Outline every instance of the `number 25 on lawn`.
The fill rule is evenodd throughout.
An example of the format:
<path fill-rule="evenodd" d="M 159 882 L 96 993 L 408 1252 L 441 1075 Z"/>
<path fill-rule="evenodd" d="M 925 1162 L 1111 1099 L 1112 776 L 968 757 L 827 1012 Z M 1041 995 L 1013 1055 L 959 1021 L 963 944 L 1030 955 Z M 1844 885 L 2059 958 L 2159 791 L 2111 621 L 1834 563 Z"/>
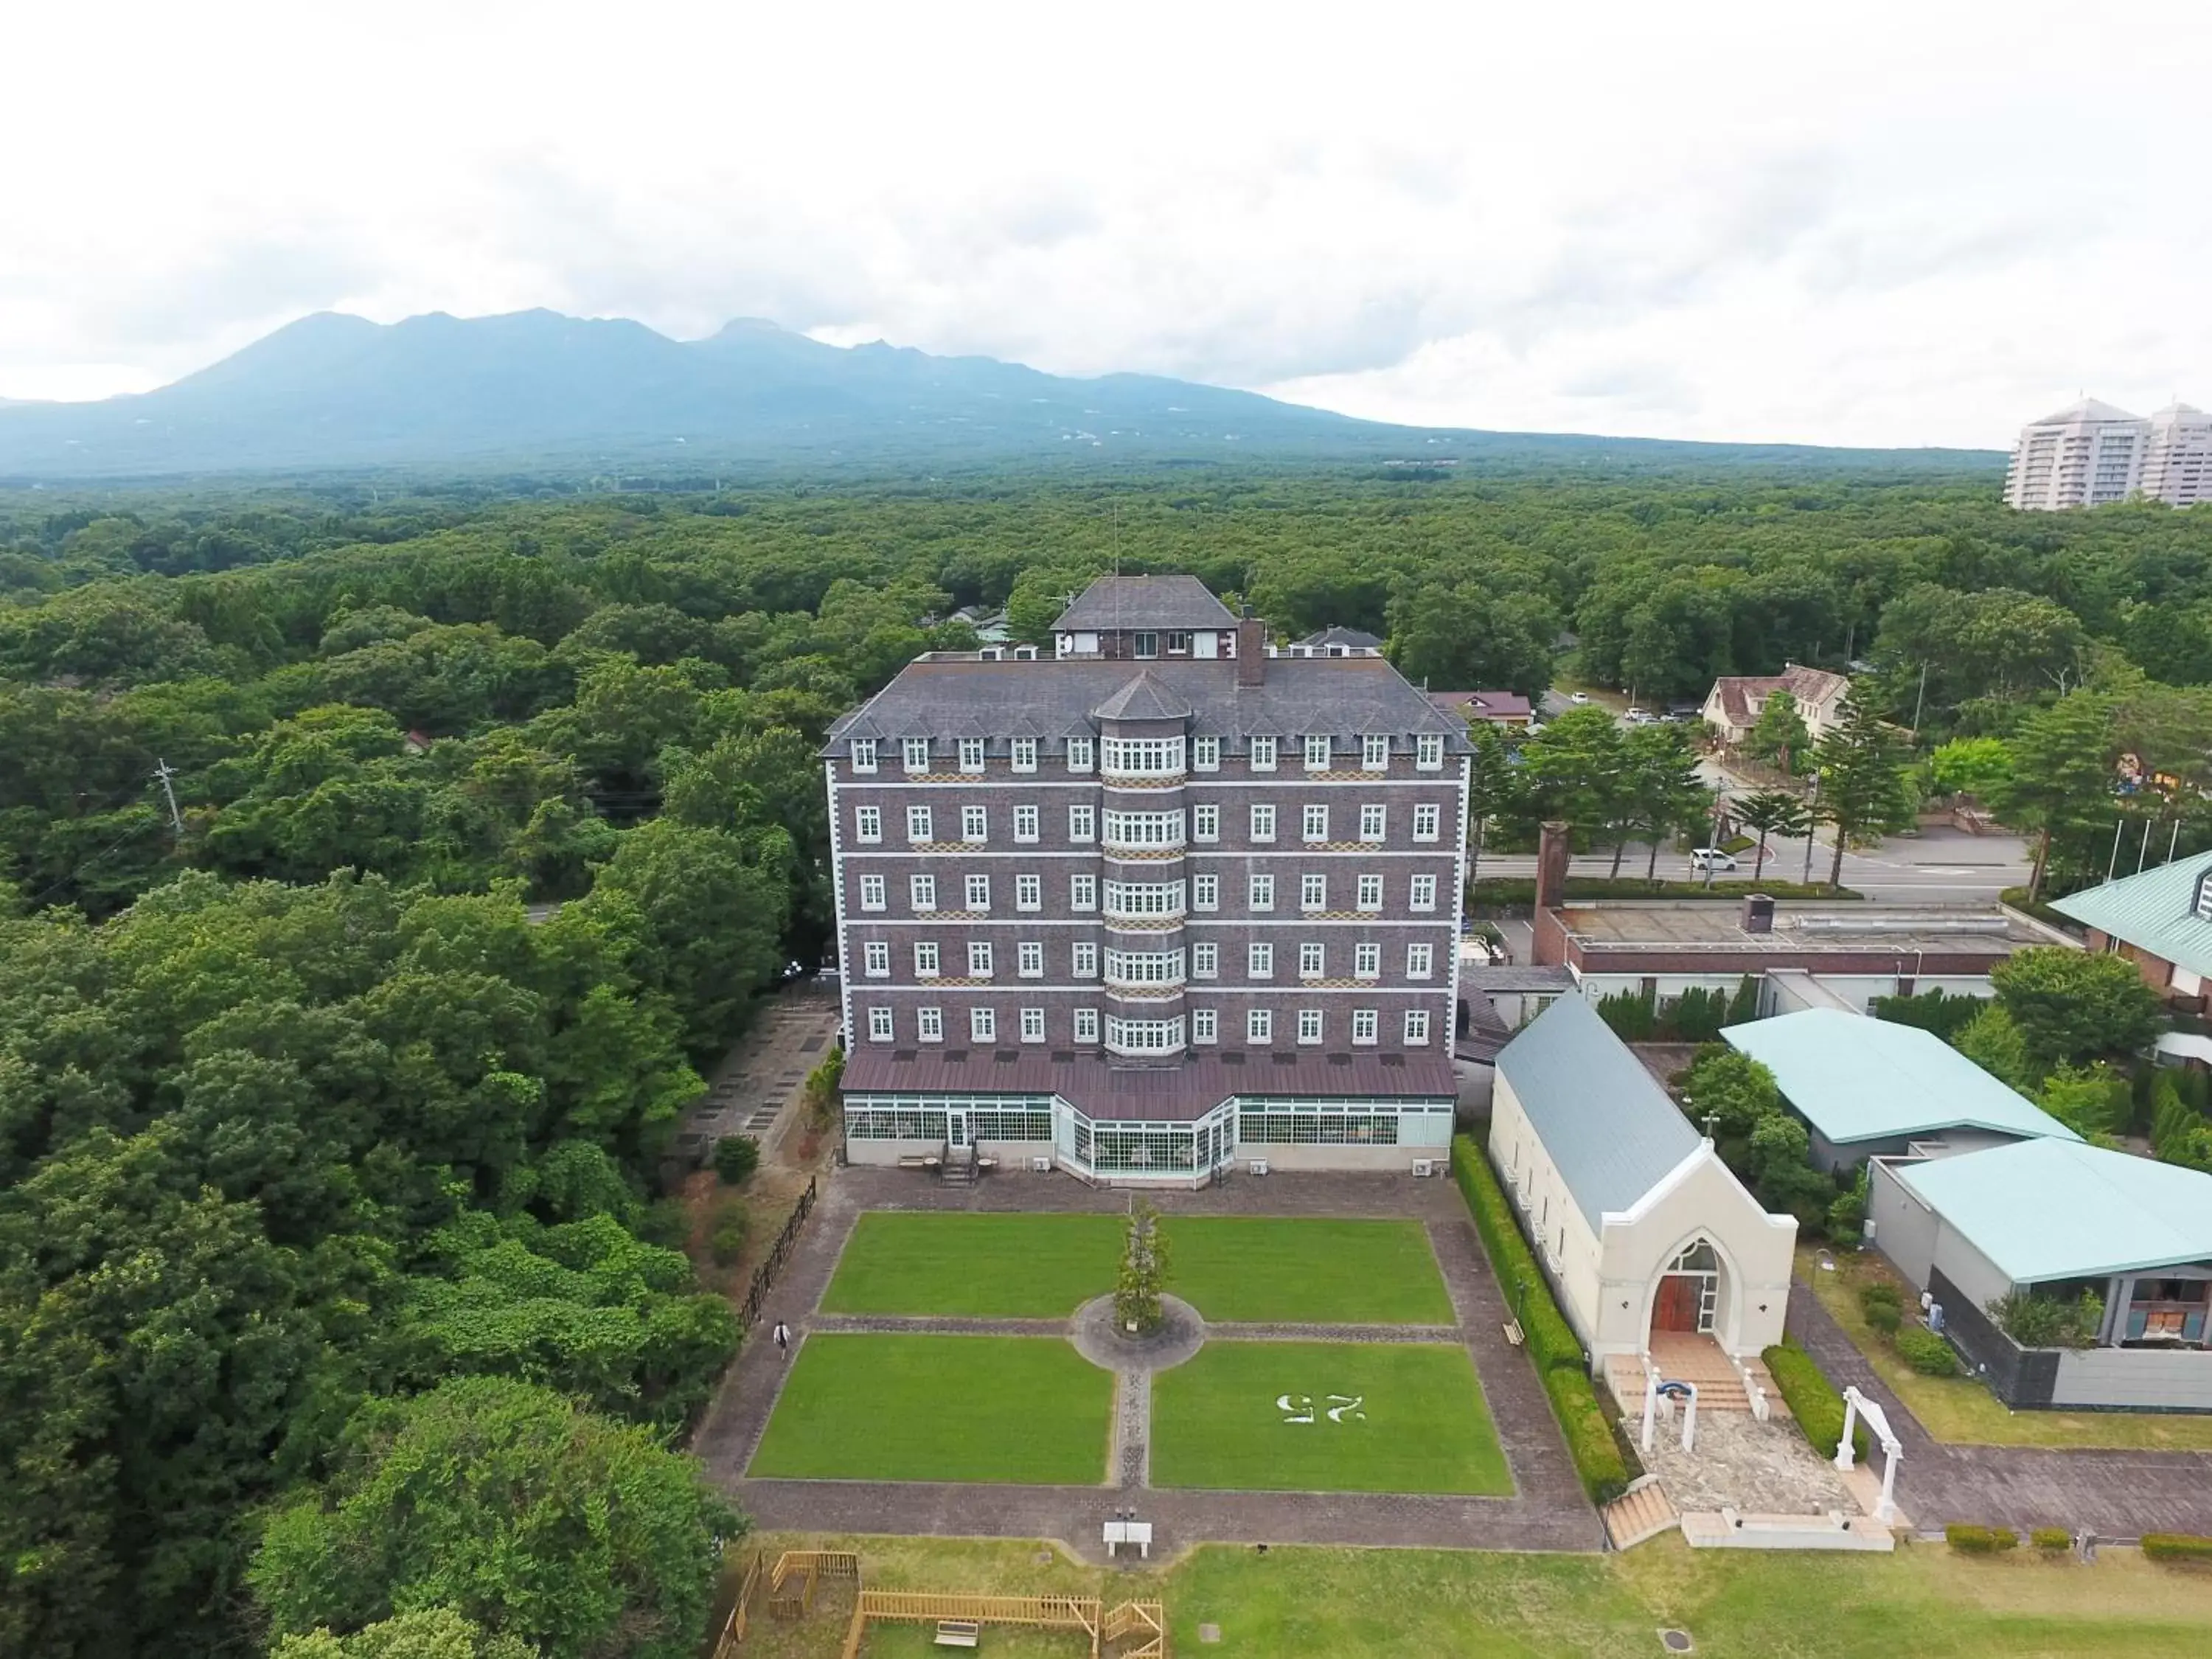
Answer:
<path fill-rule="evenodd" d="M 1323 1414 L 1329 1422 L 1340 1425 L 1351 1420 L 1366 1421 L 1363 1397 L 1333 1394 L 1324 1396 L 1329 1403 Z M 1286 1394 L 1278 1398 L 1275 1405 L 1284 1414 L 1285 1424 L 1312 1424 L 1316 1421 L 1314 1396 Z"/>

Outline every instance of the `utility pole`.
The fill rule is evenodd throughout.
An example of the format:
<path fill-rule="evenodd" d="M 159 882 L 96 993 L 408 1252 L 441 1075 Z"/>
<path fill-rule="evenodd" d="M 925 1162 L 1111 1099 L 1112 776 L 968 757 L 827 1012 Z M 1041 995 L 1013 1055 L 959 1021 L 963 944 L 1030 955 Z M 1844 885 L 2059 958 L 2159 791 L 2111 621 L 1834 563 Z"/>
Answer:
<path fill-rule="evenodd" d="M 1920 672 L 1914 719 L 1912 724 L 1913 736 L 1917 743 L 1918 729 L 1923 711 L 1927 670 L 1927 665 L 1924 661 Z"/>
<path fill-rule="evenodd" d="M 1810 885 L 1810 870 L 1819 822 L 1817 810 L 1820 776 L 1817 770 L 1813 777 L 1808 811 L 1806 831 L 1807 844 L 1801 885 Z"/>
<path fill-rule="evenodd" d="M 164 793 L 176 839 L 180 842 L 185 830 L 172 785 L 174 771 L 167 766 L 165 759 L 160 759 L 153 775 L 160 783 Z"/>

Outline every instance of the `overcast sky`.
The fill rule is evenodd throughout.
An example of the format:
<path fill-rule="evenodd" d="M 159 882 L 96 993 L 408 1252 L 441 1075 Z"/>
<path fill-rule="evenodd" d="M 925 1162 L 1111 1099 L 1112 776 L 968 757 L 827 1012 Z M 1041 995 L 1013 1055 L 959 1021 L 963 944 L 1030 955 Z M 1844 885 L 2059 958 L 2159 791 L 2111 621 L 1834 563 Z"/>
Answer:
<path fill-rule="evenodd" d="M 2142 413 L 2177 395 L 2212 406 L 2212 136 L 2206 114 L 2212 7 L 1874 0 L 1826 9 L 1730 0 L 1435 7 L 1101 3 L 617 4 L 21 1 L 9 9 L 0 150 L 0 397 L 90 397 L 158 386 L 307 311 L 482 313 L 532 307 L 634 318 L 684 338 L 757 314 L 842 344 L 871 339 L 1018 360 L 1059 373 L 1145 370 L 1242 386 L 1377 418 L 1492 428 L 1863 444 L 1993 446 L 2083 389 Z"/>

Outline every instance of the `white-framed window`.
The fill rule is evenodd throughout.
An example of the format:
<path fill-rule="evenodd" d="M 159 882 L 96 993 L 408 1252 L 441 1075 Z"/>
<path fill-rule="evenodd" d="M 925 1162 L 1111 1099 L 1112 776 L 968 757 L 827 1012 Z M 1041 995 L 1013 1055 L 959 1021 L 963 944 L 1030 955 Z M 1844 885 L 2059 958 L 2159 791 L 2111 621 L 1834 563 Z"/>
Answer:
<path fill-rule="evenodd" d="M 1130 883 L 1109 879 L 1104 884 L 1103 908 L 1109 913 L 1122 915 L 1175 915 L 1184 908 L 1183 884 L 1178 882 L 1159 883 Z"/>
<path fill-rule="evenodd" d="M 1193 1009 L 1190 1013 L 1191 1039 L 1194 1043 L 1212 1045 L 1218 1042 L 1218 1010 L 1209 1007 Z"/>
<path fill-rule="evenodd" d="M 1192 741 L 1192 762 L 1194 769 L 1208 772 L 1218 771 L 1220 764 L 1221 740 L 1218 737 L 1200 737 Z"/>
<path fill-rule="evenodd" d="M 1254 1043 L 1265 1043 L 1272 1040 L 1272 1011 L 1263 1008 L 1248 1009 L 1247 1020 L 1247 1042 Z"/>
<path fill-rule="evenodd" d="M 1307 872 L 1301 877 L 1301 910 L 1308 912 L 1317 912 L 1326 909 L 1326 876 L 1321 873 Z"/>
<path fill-rule="evenodd" d="M 1416 765 L 1418 769 L 1434 770 L 1442 769 L 1443 757 L 1443 739 L 1441 734 L 1429 733 L 1418 735 L 1416 742 Z"/>
<path fill-rule="evenodd" d="M 863 911 L 881 911 L 886 908 L 886 881 L 884 876 L 878 874 L 862 875 L 860 884 L 860 907 Z"/>
<path fill-rule="evenodd" d="M 1193 838 L 1198 842 L 1211 843 L 1218 842 L 1219 837 L 1219 806 L 1213 804 L 1196 805 L 1192 810 Z"/>
<path fill-rule="evenodd" d="M 1040 827 L 1039 808 L 1034 805 L 1020 805 L 1013 808 L 1013 839 L 1017 844 L 1036 843 L 1039 839 Z"/>
<path fill-rule="evenodd" d="M 1079 1007 L 1073 1011 L 1073 1037 L 1075 1042 L 1095 1043 L 1099 1040 L 1099 1013 L 1097 1009 L 1091 1007 Z"/>
<path fill-rule="evenodd" d="M 1191 947 L 1192 976 L 1196 978 L 1212 979 L 1218 975 L 1218 945 L 1215 941 L 1195 942 Z"/>
<path fill-rule="evenodd" d="M 987 1006 L 971 1007 L 969 1012 L 969 1035 L 971 1042 L 979 1045 L 994 1042 L 996 1039 L 995 1010 Z"/>
<path fill-rule="evenodd" d="M 889 942 L 883 940 L 870 940 L 864 943 L 864 971 L 868 977 L 884 977 L 889 975 L 890 969 Z"/>
<path fill-rule="evenodd" d="M 869 1036 L 872 1041 L 884 1042 L 894 1041 L 896 1034 L 893 1011 L 887 1007 L 873 1007 L 869 1010 Z"/>
<path fill-rule="evenodd" d="M 988 978 L 994 975 L 994 957 L 992 943 L 987 940 L 969 940 L 967 945 L 968 974 L 970 978 Z"/>
<path fill-rule="evenodd" d="M 1311 771 L 1327 770 L 1330 765 L 1331 741 L 1328 735 L 1307 735 L 1304 741 L 1304 759 L 1305 769 Z"/>
<path fill-rule="evenodd" d="M 1360 807 L 1359 837 L 1363 842 L 1378 842 L 1385 839 L 1387 824 L 1387 809 L 1382 804 L 1364 804 Z"/>
<path fill-rule="evenodd" d="M 1025 873 L 1016 876 L 1016 906 L 1018 911 L 1035 912 L 1041 909 L 1042 876 L 1035 873 Z"/>
<path fill-rule="evenodd" d="M 1426 1009 L 1408 1009 L 1404 1015 L 1404 1042 L 1409 1046 L 1422 1046 L 1429 1042 L 1430 1014 Z"/>
<path fill-rule="evenodd" d="M 1124 775 L 1161 776 L 1178 775 L 1184 771 L 1184 739 L 1178 737 L 1164 738 L 1108 738 L 1101 739 L 1101 756 L 1103 770 Z"/>
<path fill-rule="evenodd" d="M 1199 874 L 1192 878 L 1192 908 L 1202 912 L 1215 912 L 1218 908 L 1219 877 L 1216 874 Z"/>
<path fill-rule="evenodd" d="M 933 874 L 913 874 L 909 878 L 911 908 L 917 913 L 933 913 L 937 908 L 935 878 Z"/>
<path fill-rule="evenodd" d="M 990 908 L 990 878 L 984 874 L 969 874 L 965 878 L 965 908 L 971 912 L 985 912 Z"/>
<path fill-rule="evenodd" d="M 863 844 L 879 843 L 882 838 L 882 820 L 880 808 L 873 805 L 863 805 L 856 808 L 855 821 L 856 839 Z"/>
<path fill-rule="evenodd" d="M 912 947 L 915 971 L 916 978 L 934 978 L 939 976 L 940 969 L 940 955 L 939 944 L 934 941 L 916 941 Z"/>
<path fill-rule="evenodd" d="M 1327 842 L 1328 835 L 1328 807 L 1322 804 L 1310 804 L 1304 807 L 1302 817 L 1302 838 L 1309 843 Z"/>
<path fill-rule="evenodd" d="M 909 738 L 902 740 L 902 757 L 904 769 L 910 774 L 927 773 L 930 762 L 930 743 L 927 738 Z"/>
<path fill-rule="evenodd" d="M 2198 882 L 2194 908 L 2196 916 L 2201 920 L 2212 920 L 2212 872 L 2208 872 Z"/>
<path fill-rule="evenodd" d="M 908 842 L 915 843 L 927 843 L 933 840 L 933 829 L 932 810 L 927 805 L 910 805 L 907 809 L 907 829 Z"/>
<path fill-rule="evenodd" d="M 1383 878 L 1378 873 L 1364 873 L 1358 878 L 1356 908 L 1364 912 L 1378 912 L 1383 906 Z"/>
<path fill-rule="evenodd" d="M 1105 1043 L 1110 1051 L 1125 1054 L 1171 1053 L 1184 1047 L 1184 1022 L 1181 1018 L 1151 1020 L 1131 1020 L 1108 1016 Z"/>
<path fill-rule="evenodd" d="M 1014 738 L 1011 744 L 1011 765 L 1013 771 L 1018 773 L 1034 773 L 1037 770 L 1038 743 L 1035 738 Z"/>
<path fill-rule="evenodd" d="M 1018 975 L 1023 978 L 1042 978 L 1043 972 L 1043 946 L 1041 941 L 1019 941 L 1018 945 Z"/>
<path fill-rule="evenodd" d="M 1248 908 L 1254 911 L 1273 911 L 1274 902 L 1275 879 L 1271 873 L 1254 873 L 1248 878 Z"/>
<path fill-rule="evenodd" d="M 1351 1041 L 1355 1045 L 1364 1046 L 1376 1044 L 1378 1034 L 1378 1011 L 1373 1008 L 1353 1009 L 1351 1018 Z"/>
<path fill-rule="evenodd" d="M 1135 632 L 1133 636 L 1133 654 L 1136 659 L 1156 659 L 1159 653 L 1159 643 L 1158 632 L 1146 630 Z"/>
<path fill-rule="evenodd" d="M 1095 761 L 1094 740 L 1087 738 L 1077 738 L 1067 740 L 1067 767 L 1071 773 L 1087 774 L 1093 770 Z"/>
<path fill-rule="evenodd" d="M 943 1041 L 943 1009 L 937 1007 L 924 1007 L 917 1010 L 917 1036 L 919 1041 L 926 1042 L 938 1042 Z"/>
<path fill-rule="evenodd" d="M 1410 882 L 1409 908 L 1417 911 L 1432 911 L 1436 908 L 1437 878 L 1433 874 L 1414 875 Z"/>
<path fill-rule="evenodd" d="M 851 741 L 849 753 L 852 769 L 857 773 L 875 773 L 878 769 L 878 750 L 875 739 L 855 738 Z"/>
<path fill-rule="evenodd" d="M 1303 979 L 1317 979 L 1325 976 L 1325 945 L 1320 941 L 1305 941 L 1299 945 L 1299 976 Z"/>
<path fill-rule="evenodd" d="M 1081 912 L 1094 912 L 1097 907 L 1097 877 L 1090 873 L 1072 874 L 1070 880 L 1070 904 L 1073 910 Z"/>
<path fill-rule="evenodd" d="M 962 808 L 963 840 L 970 843 L 984 843 L 988 839 L 988 815 L 986 808 L 981 805 L 970 805 Z"/>
<path fill-rule="evenodd" d="M 1277 767 L 1277 739 L 1273 737 L 1255 737 L 1250 738 L 1249 761 L 1252 771 L 1273 771 Z"/>
<path fill-rule="evenodd" d="M 1090 805 L 1072 805 L 1068 810 L 1068 833 L 1071 842 L 1087 843 L 1096 839 L 1096 808 Z"/>
<path fill-rule="evenodd" d="M 959 769 L 963 773 L 979 774 L 985 769 L 986 740 L 979 738 L 962 738 L 958 744 Z"/>
<path fill-rule="evenodd" d="M 1126 846 L 1171 847 L 1182 845 L 1184 840 L 1184 814 L 1181 811 L 1120 811 L 1109 809 L 1103 812 L 1103 833 L 1105 842 Z"/>
<path fill-rule="evenodd" d="M 1072 946 L 1072 975 L 1077 980 L 1091 980 L 1099 977 L 1098 945 L 1093 941 L 1077 941 Z"/>
<path fill-rule="evenodd" d="M 1248 978 L 1255 980 L 1265 980 L 1272 978 L 1273 966 L 1273 947 L 1271 943 L 1254 942 L 1248 945 Z"/>
<path fill-rule="evenodd" d="M 1358 942 L 1355 945 L 1354 977 L 1364 980 L 1377 980 L 1380 975 L 1380 944 L 1374 942 Z"/>
<path fill-rule="evenodd" d="M 1275 840 L 1276 809 L 1273 804 L 1260 803 L 1251 805 L 1249 811 L 1249 839 L 1255 842 L 1272 842 Z"/>
<path fill-rule="evenodd" d="M 1024 1043 L 1043 1042 L 1046 1039 L 1045 1011 L 1041 1007 L 1023 1007 L 1019 1012 L 1020 1039 Z"/>
<path fill-rule="evenodd" d="M 1302 1045 L 1319 1044 L 1323 1039 L 1323 1020 L 1322 1009 L 1298 1009 L 1297 1042 Z"/>
<path fill-rule="evenodd" d="M 1182 951 L 1134 952 L 1120 951 L 1109 947 L 1105 953 L 1105 974 L 1108 980 L 1124 984 L 1176 984 L 1184 979 L 1184 958 Z"/>
<path fill-rule="evenodd" d="M 1413 839 L 1416 842 L 1436 842 L 1440 837 L 1440 806 L 1435 803 L 1417 804 L 1413 809 Z"/>
<path fill-rule="evenodd" d="M 1432 975 L 1433 945 L 1425 941 L 1407 945 L 1406 970 L 1408 979 L 1427 979 Z"/>
<path fill-rule="evenodd" d="M 1389 761 L 1389 740 L 1387 736 L 1369 735 L 1363 738 L 1363 765 L 1365 769 L 1379 771 L 1387 769 Z"/>

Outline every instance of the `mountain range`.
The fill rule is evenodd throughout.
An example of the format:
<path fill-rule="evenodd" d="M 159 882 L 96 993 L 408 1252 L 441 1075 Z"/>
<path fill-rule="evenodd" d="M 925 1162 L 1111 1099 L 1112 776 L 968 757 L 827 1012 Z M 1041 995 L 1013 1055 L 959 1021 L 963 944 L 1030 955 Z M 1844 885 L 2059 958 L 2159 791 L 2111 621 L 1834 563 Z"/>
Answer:
<path fill-rule="evenodd" d="M 1137 374 L 1070 379 L 985 357 L 945 357 L 882 343 L 836 348 L 757 319 L 732 321 L 708 338 L 679 343 L 632 320 L 580 319 L 538 310 L 470 319 L 432 313 L 387 325 L 333 312 L 303 317 L 208 368 L 153 392 L 82 404 L 0 402 L 0 481 L 222 473 L 562 468 L 684 473 L 758 465 L 863 466 L 1045 459 L 1371 459 L 1422 465 L 1486 456 L 1655 464 L 1701 458 L 1961 467 L 1990 462 L 1982 452 L 1844 451 L 1416 428 L 1371 422 L 1234 390 Z"/>

